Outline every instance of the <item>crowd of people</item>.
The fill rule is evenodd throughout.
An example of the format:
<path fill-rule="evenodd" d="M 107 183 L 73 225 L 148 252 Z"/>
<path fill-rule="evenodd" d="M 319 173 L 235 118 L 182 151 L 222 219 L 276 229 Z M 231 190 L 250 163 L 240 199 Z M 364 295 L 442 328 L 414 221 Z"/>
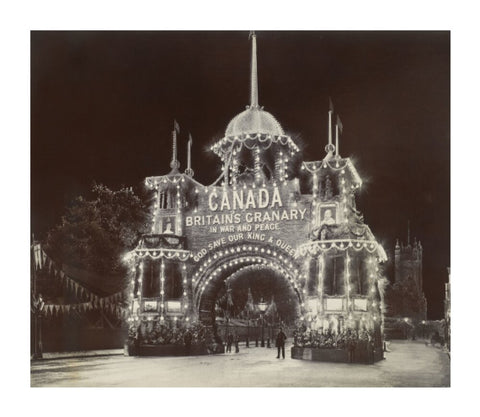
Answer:
<path fill-rule="evenodd" d="M 219 334 L 210 334 L 207 338 L 207 346 L 209 353 L 232 353 L 232 347 L 236 348 L 235 349 L 235 354 L 240 352 L 239 346 L 240 340 L 240 336 L 236 333 L 228 333 L 225 337 L 225 341 L 221 338 Z M 287 338 L 281 327 L 276 337 L 275 345 L 278 350 L 277 359 L 281 356 L 285 359 L 285 342 Z"/>
<path fill-rule="evenodd" d="M 137 326 L 132 326 L 129 330 L 129 339 L 137 344 L 158 345 L 166 345 L 170 344 L 179 345 L 189 345 L 187 346 L 202 344 L 207 340 L 209 331 L 206 327 L 199 323 L 192 324 L 191 326 L 187 327 L 180 324 L 173 326 L 166 323 L 156 322 L 144 322 Z"/>
<path fill-rule="evenodd" d="M 320 330 L 310 330 L 303 326 L 294 331 L 294 347 L 306 347 L 332 349 L 352 349 L 352 346 L 367 344 L 373 344 L 373 332 L 363 329 L 361 330 L 349 329 L 339 332 L 334 332 L 330 329 Z"/>

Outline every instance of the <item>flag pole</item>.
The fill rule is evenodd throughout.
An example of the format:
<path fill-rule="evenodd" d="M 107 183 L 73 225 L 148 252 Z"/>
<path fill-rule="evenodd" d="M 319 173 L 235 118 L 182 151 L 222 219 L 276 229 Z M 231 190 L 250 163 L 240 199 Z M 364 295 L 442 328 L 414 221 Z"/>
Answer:
<path fill-rule="evenodd" d="M 191 153 L 192 139 L 190 133 L 189 135 L 189 140 L 187 146 L 187 169 L 191 169 Z"/>
<path fill-rule="evenodd" d="M 179 126 L 175 119 L 174 121 L 174 128 L 172 134 L 172 159 L 170 165 L 173 171 L 177 171 L 180 166 L 180 164 L 177 158 L 177 132 L 179 132 Z"/>
<path fill-rule="evenodd" d="M 335 154 L 338 159 L 339 155 L 339 127 L 337 122 L 336 127 L 336 139 L 335 150 Z"/>
<path fill-rule="evenodd" d="M 333 109 L 333 104 L 331 98 L 329 98 L 329 119 L 328 138 L 328 145 L 332 145 L 332 116 L 334 108 Z M 329 146 L 330 148 L 332 147 L 330 146 Z"/>
<path fill-rule="evenodd" d="M 191 134 L 189 132 L 189 140 L 187 144 L 187 169 L 185 170 L 185 174 L 191 177 L 193 177 L 194 173 L 193 169 L 191 167 L 191 150 L 193 141 L 192 138 Z"/>
<path fill-rule="evenodd" d="M 250 108 L 254 109 L 258 107 L 258 85 L 257 62 L 257 55 L 256 38 L 255 31 L 251 31 L 249 37 L 252 41 L 251 60 L 251 89 Z"/>
<path fill-rule="evenodd" d="M 339 136 L 343 131 L 343 127 L 342 123 L 338 114 L 337 113 L 336 128 L 336 143 L 335 147 L 336 151 L 336 157 L 338 158 L 340 157 L 339 150 Z"/>

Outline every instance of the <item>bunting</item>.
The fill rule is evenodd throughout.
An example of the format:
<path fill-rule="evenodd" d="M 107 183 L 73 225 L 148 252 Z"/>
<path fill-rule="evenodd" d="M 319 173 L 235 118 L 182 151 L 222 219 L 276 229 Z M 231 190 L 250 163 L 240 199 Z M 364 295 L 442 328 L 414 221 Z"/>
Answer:
<path fill-rule="evenodd" d="M 39 243 L 35 244 L 34 244 L 33 248 L 34 256 L 34 261 L 35 269 L 41 269 L 42 267 L 42 253 L 41 244 Z"/>
<path fill-rule="evenodd" d="M 128 311 L 124 308 L 116 304 L 111 303 L 106 300 L 101 299 L 100 303 L 97 307 L 89 302 L 73 304 L 45 304 L 45 314 L 47 318 L 57 316 L 61 313 L 62 314 L 68 314 L 72 311 L 77 311 L 81 313 L 85 313 L 89 311 L 98 310 L 103 310 L 113 315 L 123 318 L 128 316 Z"/>
<path fill-rule="evenodd" d="M 34 265 L 36 269 L 45 269 L 56 278 L 67 291 L 73 292 L 75 296 L 83 300 L 89 300 L 80 303 L 72 304 L 46 304 L 44 309 L 46 317 L 53 317 L 60 314 L 68 314 L 72 311 L 86 312 L 96 309 L 103 309 L 120 317 L 124 317 L 125 309 L 117 304 L 128 298 L 127 294 L 128 289 L 123 290 L 111 295 L 104 297 L 100 297 L 83 286 L 67 275 L 62 269 L 58 268 L 54 261 L 47 255 L 39 243 L 33 245 Z"/>
<path fill-rule="evenodd" d="M 40 243 L 33 246 L 34 254 L 34 258 L 35 266 L 41 269 L 45 268 L 58 279 L 69 291 L 74 292 L 75 296 L 92 301 L 99 299 L 99 297 L 83 286 L 70 277 L 62 270 L 56 266 L 56 265 L 40 246 Z M 107 297 L 110 302 L 115 302 L 123 300 L 125 291 L 120 291 Z"/>

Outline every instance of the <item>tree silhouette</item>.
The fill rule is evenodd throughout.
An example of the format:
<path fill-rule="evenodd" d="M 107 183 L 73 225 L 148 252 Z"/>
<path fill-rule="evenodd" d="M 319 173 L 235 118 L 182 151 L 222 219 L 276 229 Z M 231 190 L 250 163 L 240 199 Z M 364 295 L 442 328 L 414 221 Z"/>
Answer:
<path fill-rule="evenodd" d="M 60 223 L 49 232 L 46 242 L 46 249 L 50 256 L 59 262 L 100 274 L 119 277 L 125 274 L 125 266 L 122 259 L 126 251 L 133 249 L 142 233 L 146 232 L 149 218 L 148 205 L 148 195 L 135 195 L 131 188 L 123 188 L 115 192 L 101 184 L 94 184 L 92 188 L 93 199 L 88 200 L 81 196 L 75 199 L 67 209 Z"/>

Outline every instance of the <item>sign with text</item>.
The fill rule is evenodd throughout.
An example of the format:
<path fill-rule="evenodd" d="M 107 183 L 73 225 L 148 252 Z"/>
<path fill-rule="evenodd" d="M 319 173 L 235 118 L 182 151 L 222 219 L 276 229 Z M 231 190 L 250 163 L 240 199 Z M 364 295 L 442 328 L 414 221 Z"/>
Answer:
<path fill-rule="evenodd" d="M 297 244 L 305 240 L 309 233 L 310 205 L 304 201 L 296 201 L 289 186 L 271 187 L 247 188 L 240 187 L 234 191 L 230 188 L 218 187 L 207 192 L 198 192 L 197 209 L 189 212 L 185 218 L 185 234 L 190 238 L 188 242 L 195 242 L 191 248 L 194 260 L 198 261 L 209 253 L 224 246 L 246 243 L 261 243 L 281 249 L 294 258 Z"/>

